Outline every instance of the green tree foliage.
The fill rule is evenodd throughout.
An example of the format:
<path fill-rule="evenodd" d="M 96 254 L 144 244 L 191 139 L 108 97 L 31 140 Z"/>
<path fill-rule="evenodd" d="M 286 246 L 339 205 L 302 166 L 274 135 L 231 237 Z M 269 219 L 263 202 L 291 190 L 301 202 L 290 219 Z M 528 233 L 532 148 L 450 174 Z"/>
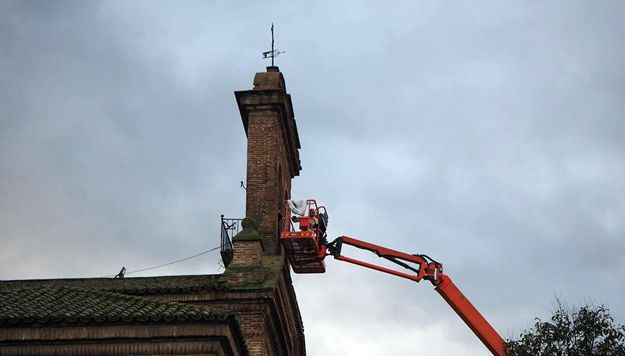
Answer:
<path fill-rule="evenodd" d="M 602 306 L 586 305 L 576 309 L 567 308 L 558 300 L 558 305 L 549 322 L 537 319 L 533 328 L 523 331 L 518 340 L 506 340 L 509 348 L 508 355 L 523 356 L 558 355 L 567 356 L 587 356 L 596 355 L 625 356 L 625 326 L 616 323 L 606 307 Z"/>

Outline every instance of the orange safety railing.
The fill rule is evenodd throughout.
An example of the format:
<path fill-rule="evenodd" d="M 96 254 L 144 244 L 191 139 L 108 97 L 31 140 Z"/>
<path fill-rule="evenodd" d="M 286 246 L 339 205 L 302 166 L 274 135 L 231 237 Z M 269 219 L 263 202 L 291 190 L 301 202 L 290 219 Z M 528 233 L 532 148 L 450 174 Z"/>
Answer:
<path fill-rule="evenodd" d="M 285 204 L 285 211 L 284 226 L 280 239 L 285 250 L 286 255 L 296 273 L 321 273 L 325 272 L 325 265 L 323 261 L 326 254 L 326 231 L 328 220 L 327 212 L 324 206 L 318 206 L 315 200 L 309 198 L 306 202 L 306 207 L 303 216 L 292 215 L 287 201 Z"/>

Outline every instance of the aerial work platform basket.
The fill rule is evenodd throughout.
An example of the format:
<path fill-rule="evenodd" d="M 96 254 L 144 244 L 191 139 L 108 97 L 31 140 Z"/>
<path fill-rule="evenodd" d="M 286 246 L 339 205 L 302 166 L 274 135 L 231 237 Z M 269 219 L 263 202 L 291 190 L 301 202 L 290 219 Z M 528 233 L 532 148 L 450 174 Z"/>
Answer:
<path fill-rule="evenodd" d="M 326 232 L 328 220 L 328 215 L 324 206 L 318 206 L 315 200 L 310 199 L 305 201 L 294 201 L 290 200 L 285 203 L 285 210 L 284 227 L 280 237 L 281 244 L 284 247 L 285 253 L 295 273 L 325 273 L 325 268 L 324 259 L 326 255 Z"/>

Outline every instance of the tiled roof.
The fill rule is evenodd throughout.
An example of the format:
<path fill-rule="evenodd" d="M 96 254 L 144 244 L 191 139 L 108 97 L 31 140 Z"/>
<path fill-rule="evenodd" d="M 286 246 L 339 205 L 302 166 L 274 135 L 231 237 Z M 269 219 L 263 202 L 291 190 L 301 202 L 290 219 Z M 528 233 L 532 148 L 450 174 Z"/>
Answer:
<path fill-rule="evenodd" d="M 208 307 L 174 302 L 157 301 L 147 298 L 126 295 L 98 290 L 87 290 L 78 288 L 59 286 L 39 286 L 35 288 L 6 288 L 0 283 L 0 326 L 6 326 L 30 324 L 85 323 L 134 322 L 150 322 L 184 320 L 224 321 L 233 322 L 232 317 Z"/>
<path fill-rule="evenodd" d="M 117 279 L 111 278 L 86 278 L 64 279 L 22 280 L 0 281 L 0 289 L 13 288 L 34 288 L 64 286 L 98 290 L 128 294 L 137 295 L 157 293 L 173 293 L 203 290 L 220 290 L 226 288 L 226 282 L 224 276 L 220 275 L 193 275 L 171 276 L 145 277 L 137 277 Z"/>

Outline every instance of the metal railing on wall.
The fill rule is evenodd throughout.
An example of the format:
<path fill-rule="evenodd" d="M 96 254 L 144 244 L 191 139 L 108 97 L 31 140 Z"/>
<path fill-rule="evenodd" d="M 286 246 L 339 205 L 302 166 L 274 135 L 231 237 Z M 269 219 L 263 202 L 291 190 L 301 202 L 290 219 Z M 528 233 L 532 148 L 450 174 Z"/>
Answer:
<path fill-rule="evenodd" d="M 240 231 L 241 227 L 241 223 L 242 219 L 238 218 L 225 218 L 224 215 L 221 215 L 221 251 L 220 251 L 224 267 L 228 266 L 232 260 L 234 254 L 232 241 L 234 236 Z"/>

